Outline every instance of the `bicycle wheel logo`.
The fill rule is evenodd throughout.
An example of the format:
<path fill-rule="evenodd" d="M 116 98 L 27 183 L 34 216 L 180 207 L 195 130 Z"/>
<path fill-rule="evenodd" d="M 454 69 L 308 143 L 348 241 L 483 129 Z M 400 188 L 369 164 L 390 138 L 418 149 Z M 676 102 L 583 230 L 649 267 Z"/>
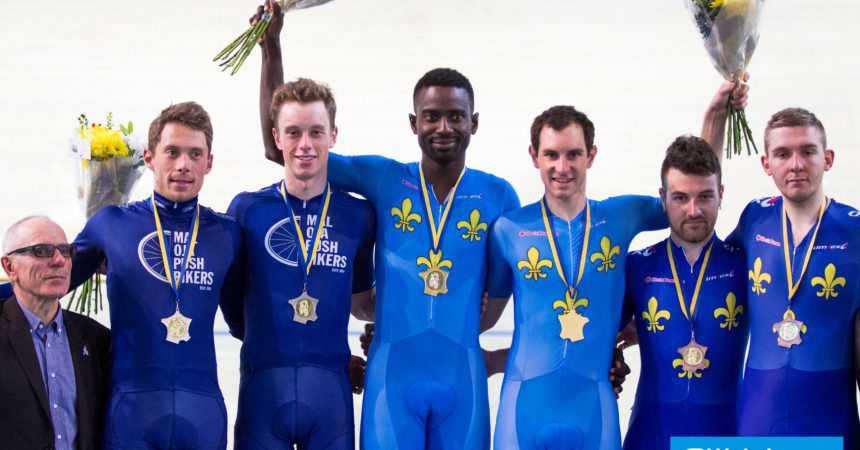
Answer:
<path fill-rule="evenodd" d="M 265 237 L 265 247 L 270 256 L 276 260 L 288 266 L 295 267 L 298 265 L 295 231 L 290 218 L 285 218 L 273 225 L 268 231 Z"/>
<path fill-rule="evenodd" d="M 163 259 L 157 235 L 157 231 L 154 231 L 142 238 L 138 246 L 138 254 L 140 262 L 147 272 L 160 281 L 167 283 L 164 268 Z M 171 235 L 171 231 L 165 230 L 167 236 Z"/>

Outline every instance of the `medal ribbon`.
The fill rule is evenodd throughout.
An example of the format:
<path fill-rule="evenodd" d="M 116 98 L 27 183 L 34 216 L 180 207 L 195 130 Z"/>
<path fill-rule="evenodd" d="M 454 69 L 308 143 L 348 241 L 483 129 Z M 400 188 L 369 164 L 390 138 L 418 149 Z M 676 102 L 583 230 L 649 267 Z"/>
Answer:
<path fill-rule="evenodd" d="M 785 200 L 783 197 L 782 210 L 782 222 L 783 240 L 784 256 L 786 267 L 787 279 L 789 292 L 788 295 L 789 309 L 791 300 L 799 288 L 811 257 L 819 228 L 821 224 L 823 215 L 831 200 L 825 197 L 825 201 L 821 205 L 813 234 L 806 253 L 799 277 L 796 284 L 793 280 L 791 260 L 789 253 L 789 245 L 787 221 L 787 214 L 785 208 Z"/>
<path fill-rule="evenodd" d="M 195 211 L 188 234 L 190 236 L 186 242 L 184 248 L 184 255 L 178 276 L 178 278 L 174 279 L 172 267 L 170 263 L 172 261 L 171 246 L 166 245 L 166 240 L 158 211 L 154 194 L 151 201 L 156 228 L 166 277 L 174 293 L 178 311 L 179 305 L 179 295 L 180 287 L 196 245 L 197 236 L 199 228 L 199 215 L 200 211 L 199 202 L 195 207 Z"/>
<path fill-rule="evenodd" d="M 552 254 L 559 276 L 569 291 L 571 287 L 566 278 L 560 261 L 559 254 L 555 240 L 552 224 L 550 220 L 548 212 L 549 209 L 544 196 L 541 201 L 541 212 Z M 574 287 L 575 290 L 582 277 L 586 260 L 588 243 L 591 225 L 590 214 L 590 206 L 586 198 L 585 205 L 585 227 L 580 261 L 578 269 L 578 273 Z"/>
<path fill-rule="evenodd" d="M 689 314 L 685 302 L 684 297 L 673 256 L 673 250 L 671 246 L 671 237 L 667 241 L 667 253 L 673 277 L 673 281 L 676 288 L 678 298 L 682 312 L 685 316 L 692 326 L 692 319 L 694 315 L 700 290 L 709 260 L 710 254 L 714 244 L 713 238 L 706 251 L 702 265 L 700 270 L 691 301 L 689 309 Z"/>
<path fill-rule="evenodd" d="M 280 191 L 295 228 L 297 239 L 299 243 L 301 251 L 299 261 L 303 270 L 304 291 L 307 292 L 307 282 L 313 262 L 318 250 L 321 237 L 321 232 L 324 227 L 330 202 L 331 192 L 329 184 L 327 182 L 323 195 L 324 198 L 320 206 L 320 211 L 317 216 L 318 218 L 318 224 L 312 239 L 313 243 L 309 254 L 305 239 L 296 217 L 286 195 L 286 183 L 284 180 L 280 187 Z"/>
<path fill-rule="evenodd" d="M 431 207 L 429 194 L 423 170 L 423 166 L 419 162 L 419 171 L 423 198 L 425 209 L 427 213 L 433 244 L 432 250 L 437 251 L 439 250 L 442 234 L 446 223 L 449 212 L 454 201 L 457 188 L 466 170 L 464 166 L 456 182 L 449 193 L 447 203 L 440 219 L 438 229 L 435 222 L 433 211 Z"/>

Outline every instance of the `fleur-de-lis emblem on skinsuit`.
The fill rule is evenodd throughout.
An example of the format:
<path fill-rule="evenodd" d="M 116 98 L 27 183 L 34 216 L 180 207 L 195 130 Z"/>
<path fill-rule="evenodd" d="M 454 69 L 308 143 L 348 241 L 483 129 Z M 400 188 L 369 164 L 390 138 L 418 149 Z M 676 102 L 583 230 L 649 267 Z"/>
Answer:
<path fill-rule="evenodd" d="M 844 287 L 846 283 L 846 279 L 843 277 L 836 277 L 836 268 L 834 264 L 830 263 L 825 267 L 824 274 L 824 278 L 820 277 L 814 277 L 811 281 L 811 286 L 821 286 L 823 289 L 815 294 L 819 297 L 824 297 L 826 301 L 831 297 L 838 297 L 838 293 L 835 288 L 839 286 Z"/>
<path fill-rule="evenodd" d="M 410 222 L 415 221 L 415 223 L 421 223 L 422 219 L 420 215 L 412 212 L 412 201 L 408 198 L 404 198 L 400 208 L 396 207 L 391 207 L 391 216 L 397 219 L 394 225 L 395 227 L 405 233 L 414 231 L 414 225 Z"/>
<path fill-rule="evenodd" d="M 451 260 L 442 260 L 442 251 L 435 252 L 432 250 L 430 250 L 428 255 L 429 259 L 423 256 L 416 259 L 416 263 L 419 267 L 426 264 L 428 270 L 438 269 L 443 268 L 451 269 L 453 265 Z"/>
<path fill-rule="evenodd" d="M 719 326 L 728 330 L 738 326 L 737 316 L 743 313 L 744 309 L 743 305 L 737 305 L 737 300 L 735 295 L 731 292 L 729 292 L 726 298 L 726 308 L 718 308 L 714 310 L 714 318 L 725 317 L 725 321 Z"/>
<path fill-rule="evenodd" d="M 523 260 L 519 261 L 517 266 L 518 270 L 526 269 L 525 278 L 528 279 L 532 279 L 536 281 L 547 277 L 547 274 L 543 272 L 543 268 L 552 269 L 553 264 L 550 260 L 542 259 L 541 261 L 538 249 L 531 246 L 527 252 L 527 260 Z"/>
<path fill-rule="evenodd" d="M 576 311 L 580 307 L 584 309 L 588 307 L 589 300 L 585 298 L 577 298 L 577 293 L 572 287 L 565 292 L 565 300 L 557 300 L 553 302 L 552 307 L 554 309 L 562 309 L 562 314 L 566 314 L 573 311 L 581 313 L 584 311 Z"/>
<path fill-rule="evenodd" d="M 648 302 L 648 311 L 643 311 L 642 314 L 643 319 L 647 321 L 646 330 L 655 333 L 664 329 L 665 325 L 658 322 L 662 319 L 669 320 L 671 316 L 670 312 L 666 310 L 659 310 L 658 300 L 654 297 L 651 297 Z"/>
<path fill-rule="evenodd" d="M 679 378 L 685 378 L 692 379 L 694 375 L 697 379 L 702 377 L 702 373 L 698 371 L 685 371 L 682 369 L 680 373 L 677 374 Z M 674 359 L 672 364 L 673 368 L 683 367 L 684 363 L 683 359 Z M 704 361 L 704 369 L 708 368 L 710 364 L 709 359 L 705 358 Z"/>
<path fill-rule="evenodd" d="M 488 228 L 487 224 L 480 222 L 480 211 L 477 209 L 473 209 L 469 216 L 469 221 L 459 221 L 457 224 L 457 229 L 465 229 L 465 233 L 460 236 L 464 239 L 467 239 L 471 242 L 481 240 L 480 231 L 486 232 Z"/>
<path fill-rule="evenodd" d="M 771 275 L 767 273 L 762 272 L 762 262 L 759 256 L 755 261 L 753 270 L 748 271 L 748 278 L 753 281 L 752 292 L 758 295 L 766 293 L 766 289 L 763 285 L 763 283 L 771 283 Z"/>
<path fill-rule="evenodd" d="M 593 263 L 600 261 L 598 268 L 597 267 L 598 272 L 607 271 L 616 267 L 616 263 L 612 258 L 620 253 L 620 246 L 612 246 L 609 238 L 605 236 L 601 238 L 600 245 L 601 251 L 593 253 L 590 257 L 590 261 Z"/>

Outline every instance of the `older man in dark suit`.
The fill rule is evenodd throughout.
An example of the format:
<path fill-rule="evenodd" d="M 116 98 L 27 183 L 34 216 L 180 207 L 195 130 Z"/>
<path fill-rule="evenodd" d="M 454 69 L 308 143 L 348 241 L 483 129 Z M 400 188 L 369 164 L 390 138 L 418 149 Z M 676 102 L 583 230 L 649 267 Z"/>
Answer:
<path fill-rule="evenodd" d="M 3 244 L 2 266 L 12 283 L 14 296 L 0 301 L 0 447 L 12 449 L 93 449 L 101 447 L 102 426 L 110 364 L 110 331 L 92 319 L 61 309 L 59 299 L 68 291 L 74 246 L 69 244 L 62 229 L 47 217 L 28 217 L 14 224 L 6 233 Z"/>

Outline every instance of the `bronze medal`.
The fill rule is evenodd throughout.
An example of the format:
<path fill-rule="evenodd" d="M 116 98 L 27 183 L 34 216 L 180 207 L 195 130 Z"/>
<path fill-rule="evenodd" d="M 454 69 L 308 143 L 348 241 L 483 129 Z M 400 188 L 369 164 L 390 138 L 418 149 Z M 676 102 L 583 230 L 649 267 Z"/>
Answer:
<path fill-rule="evenodd" d="M 708 347 L 702 345 L 695 341 L 694 319 L 699 295 L 714 244 L 714 237 L 706 250 L 688 310 L 684 297 L 673 255 L 671 236 L 666 242 L 666 250 L 680 307 L 685 317 L 690 324 L 691 334 L 690 342 L 677 350 L 681 357 L 684 372 L 701 376 L 700 372 L 706 369 L 711 362 L 705 358 Z"/>
<path fill-rule="evenodd" d="M 787 310 L 783 316 L 783 320 L 774 324 L 772 329 L 777 335 L 777 344 L 782 347 L 789 348 L 796 345 L 800 345 L 803 341 L 801 335 L 807 331 L 807 326 L 801 321 L 797 320 L 793 311 Z"/>
<path fill-rule="evenodd" d="M 825 211 L 829 205 L 830 201 L 826 196 L 820 208 L 817 220 L 796 282 L 794 283 L 792 267 L 792 257 L 789 253 L 789 241 L 787 213 L 783 202 L 781 214 L 782 218 L 783 247 L 788 293 L 787 300 L 788 308 L 783 315 L 783 320 L 772 325 L 772 331 L 777 334 L 777 345 L 786 348 L 790 348 L 803 342 L 801 335 L 807 333 L 807 326 L 802 322 L 797 320 L 795 314 L 791 309 L 792 300 L 800 287 L 809 264 Z"/>
<path fill-rule="evenodd" d="M 683 370 L 689 372 L 693 373 L 704 370 L 707 366 L 705 356 L 708 348 L 707 347 L 697 343 L 693 337 L 687 345 L 678 349 L 677 352 L 681 355 L 683 363 Z"/>

